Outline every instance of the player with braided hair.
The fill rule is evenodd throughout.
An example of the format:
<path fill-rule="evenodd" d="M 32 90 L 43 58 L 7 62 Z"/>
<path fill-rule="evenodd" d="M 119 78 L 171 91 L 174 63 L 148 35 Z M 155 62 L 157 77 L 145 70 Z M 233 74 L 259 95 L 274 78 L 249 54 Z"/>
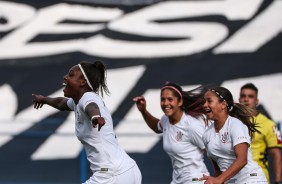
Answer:
<path fill-rule="evenodd" d="M 99 61 L 93 63 L 87 62 L 82 62 L 72 67 L 64 78 L 63 83 L 65 87 L 63 91 L 65 97 L 47 97 L 40 95 L 32 94 L 35 109 L 41 108 L 45 104 L 49 105 L 62 111 L 75 111 L 75 132 L 78 139 L 84 146 L 93 175 L 83 184 L 141 184 L 141 173 L 136 163 L 120 146 L 116 138 L 113 128 L 113 123 L 111 115 L 104 103 L 102 97 L 104 91 L 107 95 L 109 92 L 106 82 L 106 69 L 103 63 Z"/>

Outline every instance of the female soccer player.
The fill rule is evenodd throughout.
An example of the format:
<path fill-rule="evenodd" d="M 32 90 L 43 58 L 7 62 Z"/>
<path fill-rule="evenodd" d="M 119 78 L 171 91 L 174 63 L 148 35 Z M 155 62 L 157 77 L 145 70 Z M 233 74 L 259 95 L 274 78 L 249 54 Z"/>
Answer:
<path fill-rule="evenodd" d="M 205 129 L 205 123 L 200 119 L 203 112 L 201 106 L 203 102 L 203 94 L 200 88 L 187 92 L 183 92 L 181 87 L 173 83 L 169 83 L 161 88 L 160 103 L 161 108 L 164 113 L 160 120 L 149 113 L 146 108 L 146 101 L 144 97 L 140 96 L 133 99 L 147 124 L 154 132 L 163 134 L 163 148 L 172 160 L 173 171 L 171 184 L 196 184 L 205 183 L 197 178 L 204 176 L 202 174 L 209 175 L 209 173 L 204 162 L 204 157 L 203 155 L 205 147 L 202 140 L 202 135 Z"/>
<path fill-rule="evenodd" d="M 252 157 L 250 146 L 251 138 L 256 129 L 254 124 L 251 119 L 252 115 L 251 110 L 242 104 L 234 103 L 232 95 L 228 89 L 221 87 L 215 87 L 206 92 L 204 97 L 206 101 L 204 107 L 208 119 L 213 121 L 214 123 L 210 125 L 203 135 L 203 139 L 208 155 L 213 161 L 215 172 L 214 176 L 205 176 L 200 179 L 206 180 L 204 184 L 219 184 L 223 183 L 227 184 L 231 183 L 242 184 L 248 184 L 267 183 L 266 178 L 260 166 L 258 166 Z"/>
<path fill-rule="evenodd" d="M 75 111 L 75 132 L 78 139 L 83 144 L 86 151 L 88 161 L 90 162 L 90 168 L 94 174 L 83 184 L 141 184 L 141 173 L 136 163 L 119 145 L 114 133 L 111 115 L 109 111 L 102 100 L 103 92 L 109 93 L 106 83 L 106 69 L 102 62 L 96 61 L 95 63 L 83 62 L 74 66 L 70 69 L 68 74 L 64 76 L 63 83 L 65 87 L 63 91 L 65 97 L 58 97 L 54 98 L 33 94 L 33 102 L 36 109 L 40 108 L 45 104 L 47 104 L 62 111 Z"/>

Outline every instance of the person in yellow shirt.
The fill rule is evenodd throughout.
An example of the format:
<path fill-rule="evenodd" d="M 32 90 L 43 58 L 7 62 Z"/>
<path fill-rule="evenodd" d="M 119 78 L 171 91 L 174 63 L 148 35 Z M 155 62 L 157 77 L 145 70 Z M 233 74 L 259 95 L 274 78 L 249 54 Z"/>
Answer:
<path fill-rule="evenodd" d="M 251 144 L 252 152 L 254 160 L 261 166 L 270 184 L 270 179 L 268 169 L 268 159 L 267 157 L 269 153 L 272 158 L 272 162 L 274 174 L 274 184 L 282 184 L 281 169 L 282 171 L 281 160 L 281 154 L 280 150 L 282 146 L 281 135 L 276 125 L 276 123 L 271 120 L 257 110 L 257 106 L 259 102 L 258 95 L 258 90 L 255 85 L 251 83 L 247 83 L 241 87 L 240 93 L 239 102 L 246 105 L 254 110 L 254 119 L 257 124 L 257 128 L 261 133 L 255 132 L 254 138 Z"/>

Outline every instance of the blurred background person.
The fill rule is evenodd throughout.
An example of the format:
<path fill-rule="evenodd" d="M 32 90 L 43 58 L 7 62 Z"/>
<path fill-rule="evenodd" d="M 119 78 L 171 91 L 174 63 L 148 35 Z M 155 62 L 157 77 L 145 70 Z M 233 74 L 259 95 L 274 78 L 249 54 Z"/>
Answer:
<path fill-rule="evenodd" d="M 251 147 L 254 160 L 261 166 L 270 184 L 270 178 L 268 170 L 268 152 L 272 159 L 272 163 L 274 174 L 274 183 L 282 183 L 281 172 L 281 153 L 280 151 L 282 146 L 281 137 L 280 133 L 276 125 L 276 123 L 271 120 L 263 114 L 257 110 L 257 105 L 259 104 L 258 93 L 258 89 L 255 85 L 251 83 L 247 83 L 241 87 L 240 93 L 239 102 L 255 110 L 253 116 L 257 124 L 257 128 L 261 133 L 256 132 L 252 141 Z"/>

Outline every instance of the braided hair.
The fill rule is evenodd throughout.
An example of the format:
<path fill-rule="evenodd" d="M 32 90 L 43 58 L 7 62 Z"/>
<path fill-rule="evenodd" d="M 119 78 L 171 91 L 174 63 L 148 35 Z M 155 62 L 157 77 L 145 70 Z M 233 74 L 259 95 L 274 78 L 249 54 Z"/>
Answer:
<path fill-rule="evenodd" d="M 93 63 L 85 61 L 81 61 L 83 62 L 80 62 L 80 65 L 83 69 L 87 78 L 88 78 L 90 84 L 88 84 L 91 89 L 96 93 L 101 94 L 102 97 L 103 95 L 104 91 L 108 96 L 110 93 L 110 92 L 107 86 L 106 81 L 107 74 L 106 73 L 106 68 L 104 64 L 100 61 L 96 61 Z"/>

